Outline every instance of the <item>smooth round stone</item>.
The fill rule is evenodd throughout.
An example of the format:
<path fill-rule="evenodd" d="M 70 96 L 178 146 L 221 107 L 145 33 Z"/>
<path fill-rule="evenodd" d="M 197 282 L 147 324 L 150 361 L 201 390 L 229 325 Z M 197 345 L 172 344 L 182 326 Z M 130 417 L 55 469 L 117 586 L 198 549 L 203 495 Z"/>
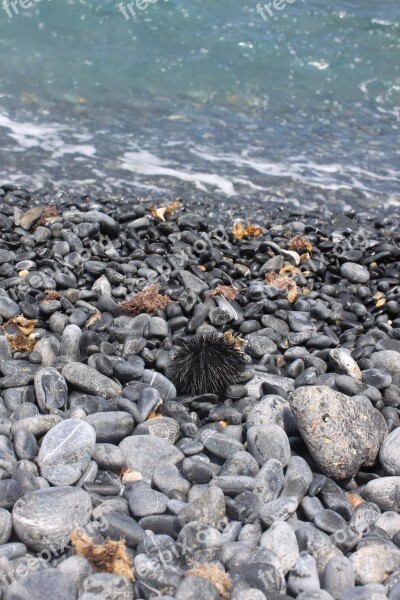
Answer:
<path fill-rule="evenodd" d="M 392 383 L 392 377 L 388 374 L 383 372 L 378 369 L 370 369 L 362 371 L 362 382 L 381 390 L 388 388 Z"/>
<path fill-rule="evenodd" d="M 7 543 L 10 537 L 12 528 L 12 518 L 10 512 L 4 508 L 0 508 L 0 546 Z M 1 551 L 1 546 L 0 549 Z"/>
<path fill-rule="evenodd" d="M 143 529 L 132 517 L 115 512 L 110 512 L 106 514 L 105 519 L 107 524 L 107 528 L 104 533 L 108 537 L 115 540 L 125 539 L 127 546 L 134 548 L 142 541 L 146 534 Z"/>
<path fill-rule="evenodd" d="M 255 479 L 251 477 L 241 476 L 228 476 L 217 476 L 213 478 L 212 483 L 222 489 L 225 495 L 231 496 L 235 496 L 243 492 L 248 491 L 252 491 L 255 486 Z"/>
<path fill-rule="evenodd" d="M 150 386 L 148 387 L 153 387 L 157 389 L 163 401 L 171 400 L 175 399 L 177 394 L 176 389 L 172 382 L 166 377 L 160 373 L 150 370 L 145 369 L 142 376 L 142 381 Z"/>
<path fill-rule="evenodd" d="M 80 589 L 84 580 L 89 576 L 93 574 L 94 569 L 89 562 L 84 556 L 74 555 L 61 562 L 57 567 L 59 571 L 68 577 L 68 579 L 72 582 L 76 589 Z"/>
<path fill-rule="evenodd" d="M 18 305 L 15 301 L 8 297 L 4 296 L 0 296 L 0 316 L 5 320 L 15 317 L 20 314 L 20 311 Z"/>
<path fill-rule="evenodd" d="M 342 277 L 353 283 L 364 284 L 370 281 L 370 275 L 369 270 L 365 266 L 350 262 L 345 262 L 340 269 L 340 273 Z"/>
<path fill-rule="evenodd" d="M 38 453 L 39 449 L 37 444 L 36 439 L 32 432 L 25 429 L 17 429 L 14 434 L 13 439 L 14 452 L 17 458 L 20 459 L 32 460 Z"/>
<path fill-rule="evenodd" d="M 275 521 L 280 520 L 284 521 L 291 517 L 298 507 L 298 500 L 294 497 L 283 497 L 271 501 L 263 505 L 260 512 L 260 519 L 265 525 L 270 526 Z"/>
<path fill-rule="evenodd" d="M 155 490 L 152 490 L 149 485 L 138 483 L 134 487 L 129 495 L 128 501 L 129 509 L 133 517 L 139 518 L 155 514 L 162 514 L 167 510 L 168 496 Z"/>
<path fill-rule="evenodd" d="M 182 465 L 182 472 L 185 477 L 191 482 L 197 484 L 205 484 L 209 482 L 212 478 L 214 474 L 214 471 L 211 465 L 195 456 L 196 457 L 190 458 L 185 458 Z"/>
<path fill-rule="evenodd" d="M 79 357 L 80 351 L 80 341 L 82 333 L 81 328 L 74 324 L 70 324 L 65 327 L 61 337 L 60 350 L 60 356 L 65 356 L 71 359 L 75 359 Z"/>
<path fill-rule="evenodd" d="M 381 544 L 370 544 L 372 545 L 362 547 L 355 552 L 351 554 L 350 559 L 354 570 L 356 583 L 358 585 L 364 585 L 378 583 L 383 583 L 388 573 L 392 573 L 400 568 L 400 550 L 396 548 L 386 547 Z"/>
<path fill-rule="evenodd" d="M 388 533 L 391 539 L 400 531 L 400 515 L 397 513 L 392 511 L 388 511 L 380 515 L 374 523 L 374 527 L 375 526 L 379 528 Z"/>
<path fill-rule="evenodd" d="M 177 464 L 184 459 L 184 454 L 170 442 L 157 436 L 145 435 L 129 436 L 122 440 L 119 445 L 124 457 L 126 466 L 135 471 L 139 471 L 142 475 L 144 480 L 150 483 L 151 479 L 156 467 L 161 463 L 172 464 Z"/>
<path fill-rule="evenodd" d="M 346 526 L 346 522 L 341 515 L 331 510 L 327 509 L 318 512 L 314 518 L 314 522 L 317 527 L 323 531 L 327 533 L 334 533 L 336 530 L 344 528 Z"/>
<path fill-rule="evenodd" d="M 310 330 L 314 331 L 316 329 L 315 324 L 312 320 L 310 314 L 306 312 L 295 311 L 288 313 L 288 322 L 291 331 L 297 333 Z"/>
<path fill-rule="evenodd" d="M 38 463 L 41 475 L 54 485 L 66 486 L 71 485 L 77 481 L 88 466 L 95 446 L 96 438 L 96 432 L 89 424 L 84 421 L 76 419 L 66 419 L 57 425 L 48 432 L 43 439 L 38 456 Z"/>
<path fill-rule="evenodd" d="M 232 438 L 230 438 L 226 435 L 210 429 L 211 430 L 206 430 L 202 433 L 200 441 L 209 452 L 221 458 L 228 458 L 237 452 L 244 449 L 243 444 Z"/>
<path fill-rule="evenodd" d="M 21 486 L 16 480 L 12 479 L 6 479 L 0 481 L 0 508 L 12 508 L 23 493 Z"/>
<path fill-rule="evenodd" d="M 275 553 L 279 560 L 280 565 L 285 575 L 289 572 L 296 563 L 299 558 L 299 549 L 295 533 L 292 527 L 284 521 L 275 521 L 268 530 L 263 533 L 259 542 L 260 547 L 269 549 Z"/>
<path fill-rule="evenodd" d="M 217 527 L 225 517 L 225 503 L 223 491 L 215 486 L 210 486 L 202 495 L 195 499 L 190 501 L 186 507 L 180 512 L 178 517 L 181 525 L 189 523 L 196 520 L 210 527 Z"/>
<path fill-rule="evenodd" d="M 294 431 L 295 427 L 294 419 L 290 407 L 290 403 L 283 398 L 273 395 L 269 395 L 258 402 L 248 414 L 246 424 L 248 428 L 255 426 L 264 426 L 272 423 L 278 425 L 288 433 Z"/>
<path fill-rule="evenodd" d="M 288 590 L 293 594 L 297 596 L 303 592 L 312 592 L 320 589 L 320 584 L 316 561 L 312 555 L 304 553 L 300 555 L 298 560 L 290 572 L 288 580 Z"/>
<path fill-rule="evenodd" d="M 122 386 L 108 377 L 100 373 L 95 369 L 82 363 L 70 362 L 62 368 L 62 375 L 66 380 L 69 383 L 91 394 L 101 396 L 107 399 L 120 396 L 122 391 Z"/>
<path fill-rule="evenodd" d="M 255 476 L 256 484 L 253 491 L 263 503 L 267 503 L 278 498 L 284 483 L 284 479 L 283 466 L 281 462 L 275 459 L 269 459 L 263 466 Z"/>
<path fill-rule="evenodd" d="M 313 476 L 310 468 L 306 461 L 299 456 L 292 456 L 286 472 L 284 484 L 281 493 L 281 497 L 290 497 L 288 496 L 296 497 L 299 503 L 303 499 L 312 481 Z"/>
<path fill-rule="evenodd" d="M 35 376 L 34 383 L 36 399 L 39 407 L 42 412 L 49 412 L 53 409 L 61 409 L 66 405 L 68 398 L 68 389 L 67 384 L 63 376 L 54 368 L 50 367 L 45 367 L 47 368 L 40 369 Z"/>
<path fill-rule="evenodd" d="M 400 475 L 400 429 L 395 429 L 386 437 L 381 446 L 379 456 L 380 461 L 386 472 L 392 475 Z"/>
<path fill-rule="evenodd" d="M 175 498 L 177 494 L 184 496 L 186 496 L 190 488 L 190 482 L 183 478 L 178 468 L 173 464 L 159 464 L 154 470 L 152 480 L 153 484 L 162 492 L 171 498 Z"/>
<path fill-rule="evenodd" d="M 131 435 L 134 428 L 134 421 L 131 415 L 125 412 L 119 411 L 111 411 L 107 412 L 100 412 L 89 415 L 85 418 L 85 422 L 92 426 L 96 433 L 96 443 L 117 443 Z"/>
<path fill-rule="evenodd" d="M 340 598 L 343 592 L 354 587 L 355 585 L 355 577 L 353 567 L 350 560 L 344 556 L 336 556 L 329 560 L 325 568 L 322 579 L 322 588 L 328 592 L 335 599 Z"/>
<path fill-rule="evenodd" d="M 248 449 L 250 453 L 258 462 L 261 467 L 270 459 L 276 459 L 284 466 L 288 465 L 291 455 L 289 441 L 287 436 L 283 429 L 275 424 L 270 424 L 262 427 L 255 426 L 250 428 L 247 433 L 247 437 Z"/>
<path fill-rule="evenodd" d="M 363 497 L 367 500 L 376 504 L 383 511 L 389 511 L 400 512 L 400 497 L 399 493 L 400 487 L 400 476 L 391 476 L 372 480 L 367 483 L 363 492 Z"/>
<path fill-rule="evenodd" d="M 14 581 L 6 593 L 5 600 L 41 600 L 53 598 L 56 591 L 57 600 L 76 600 L 76 591 L 74 586 L 70 579 L 58 569 L 50 568 L 46 568 L 33 573 L 22 579 Z M 29 567 L 24 570 L 29 572 Z"/>
<path fill-rule="evenodd" d="M 92 454 L 92 458 L 98 465 L 100 469 L 107 470 L 117 471 L 121 469 L 124 465 L 124 458 L 122 453 L 119 447 L 115 445 L 107 443 L 96 443 Z"/>
<path fill-rule="evenodd" d="M 394 377 L 400 373 L 400 353 L 396 351 L 392 350 L 384 350 L 375 352 L 371 355 L 370 359 L 372 364 L 372 367 L 380 370 Z M 393 383 L 397 384 L 396 379 Z"/>
<path fill-rule="evenodd" d="M 275 343 L 265 335 L 251 334 L 251 335 L 246 346 L 246 352 L 254 358 L 261 358 L 267 354 L 271 354 L 277 351 L 277 347 Z"/>
<path fill-rule="evenodd" d="M 160 437 L 170 441 L 174 444 L 178 440 L 180 433 L 180 426 L 174 419 L 167 417 L 156 417 L 158 418 L 149 419 L 145 422 L 138 425 L 135 429 L 134 434 L 137 435 L 143 435 L 147 434 Z"/>
<path fill-rule="evenodd" d="M 183 580 L 179 585 L 176 591 L 175 600 L 199 600 L 199 598 L 207 598 L 207 600 L 219 600 L 219 595 L 217 589 L 209 580 L 202 577 L 190 576 Z"/>
<path fill-rule="evenodd" d="M 89 494 L 80 488 L 70 487 L 56 487 L 27 493 L 15 503 L 12 513 L 14 530 L 21 541 L 31 549 L 39 551 L 53 546 L 57 549 L 63 548 L 69 541 L 70 536 L 76 529 L 84 527 L 89 521 L 92 509 L 92 502 Z"/>
<path fill-rule="evenodd" d="M 82 585 L 82 590 L 83 594 L 79 596 L 81 600 L 85 596 L 94 598 L 99 598 L 99 600 L 111 600 L 120 598 L 124 600 L 133 600 L 134 596 L 133 588 L 129 581 L 123 576 L 110 573 L 96 573 L 86 578 Z"/>
<path fill-rule="evenodd" d="M 254 477 L 260 471 L 258 463 L 254 457 L 246 451 L 238 451 L 231 455 L 224 463 L 219 473 L 220 476 L 231 475 L 240 475 Z"/>

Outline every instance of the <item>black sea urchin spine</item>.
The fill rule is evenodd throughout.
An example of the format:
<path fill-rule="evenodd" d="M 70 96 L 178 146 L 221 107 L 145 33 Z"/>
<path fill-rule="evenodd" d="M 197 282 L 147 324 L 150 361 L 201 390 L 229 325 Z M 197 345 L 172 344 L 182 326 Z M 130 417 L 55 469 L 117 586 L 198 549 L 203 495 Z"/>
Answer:
<path fill-rule="evenodd" d="M 179 393 L 183 394 L 196 395 L 210 393 L 221 395 L 229 385 L 233 385 L 247 364 L 243 355 L 234 348 L 233 344 L 217 333 L 202 334 L 182 342 L 182 346 L 177 351 L 171 362 L 168 374 L 170 378 L 174 383 Z"/>

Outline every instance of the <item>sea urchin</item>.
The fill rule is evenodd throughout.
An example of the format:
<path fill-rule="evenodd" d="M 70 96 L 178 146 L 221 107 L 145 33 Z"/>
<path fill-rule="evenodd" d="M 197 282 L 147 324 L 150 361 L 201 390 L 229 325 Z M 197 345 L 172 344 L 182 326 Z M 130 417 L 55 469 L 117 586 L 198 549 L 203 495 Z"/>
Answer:
<path fill-rule="evenodd" d="M 233 343 L 228 341 L 218 333 L 210 333 L 199 335 L 188 340 L 182 341 L 182 345 L 177 351 L 171 362 L 168 374 L 180 393 L 194 396 L 206 393 L 211 393 L 219 395 L 230 385 L 234 383 L 247 364 L 243 355 L 234 347 Z"/>

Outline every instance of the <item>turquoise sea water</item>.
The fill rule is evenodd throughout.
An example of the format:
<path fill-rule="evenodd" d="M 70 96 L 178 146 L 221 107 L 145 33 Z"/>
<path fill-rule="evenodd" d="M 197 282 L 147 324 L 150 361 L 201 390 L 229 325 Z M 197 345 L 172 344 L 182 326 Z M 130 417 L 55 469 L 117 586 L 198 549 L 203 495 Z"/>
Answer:
<path fill-rule="evenodd" d="M 19 0 L 17 10 L 0 8 L 0 182 L 12 181 L 35 187 L 50 182 L 61 188 L 128 190 L 134 194 L 172 197 L 177 194 L 207 193 L 224 202 L 239 195 L 250 202 L 287 198 L 312 206 L 340 198 L 346 203 L 357 201 L 373 207 L 378 201 L 400 203 L 400 154 L 400 0 L 294 0 L 279 11 L 272 7 L 273 15 L 265 21 L 257 10 L 257 0 L 159 0 L 148 4 L 146 10 L 138 10 L 134 1 L 136 16 L 130 16 L 125 1 L 123 8 L 130 18 L 126 19 L 117 2 L 106 0 L 39 0 L 23 10 L 30 0 Z"/>

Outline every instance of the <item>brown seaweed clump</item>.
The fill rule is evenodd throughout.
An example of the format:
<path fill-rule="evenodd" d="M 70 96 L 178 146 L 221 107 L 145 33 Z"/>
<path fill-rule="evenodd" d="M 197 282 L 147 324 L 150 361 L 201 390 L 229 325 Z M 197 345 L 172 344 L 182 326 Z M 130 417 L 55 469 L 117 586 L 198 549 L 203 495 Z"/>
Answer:
<path fill-rule="evenodd" d="M 228 600 L 230 596 L 230 591 L 232 587 L 232 582 L 228 574 L 221 570 L 217 564 L 209 563 L 199 563 L 193 562 L 190 569 L 185 574 L 185 576 L 195 576 L 204 578 L 208 580 L 214 585 L 218 592 L 220 600 Z"/>
<path fill-rule="evenodd" d="M 46 290 L 45 289 L 43 298 L 38 301 L 39 305 L 40 304 L 50 300 L 59 300 L 61 296 L 60 292 L 59 292 L 55 290 Z"/>
<path fill-rule="evenodd" d="M 159 310 L 163 310 L 171 301 L 169 297 L 161 295 L 159 292 L 159 286 L 156 284 L 152 284 L 144 288 L 143 290 L 132 297 L 119 304 L 120 308 L 131 315 L 135 316 L 144 313 L 153 314 Z"/>
<path fill-rule="evenodd" d="M 135 579 L 130 560 L 126 552 L 124 540 L 115 541 L 107 538 L 103 544 L 99 545 L 95 545 L 90 537 L 77 530 L 71 534 L 71 541 L 74 546 L 77 555 L 84 556 L 97 572 L 105 572 L 124 576 L 131 581 Z"/>
<path fill-rule="evenodd" d="M 49 204 L 44 207 L 42 214 L 37 222 L 34 226 L 32 230 L 33 231 L 37 229 L 37 227 L 46 225 L 48 219 L 59 216 L 55 205 Z"/>
<path fill-rule="evenodd" d="M 24 352 L 25 351 L 32 352 L 38 340 L 28 337 L 22 333 L 17 333 L 13 335 L 4 334 L 7 340 L 9 346 L 12 351 L 20 351 Z"/>
<path fill-rule="evenodd" d="M 226 300 L 231 301 L 235 299 L 237 295 L 237 289 L 232 286 L 228 286 L 219 284 L 212 290 L 207 293 L 207 296 L 211 297 L 215 297 L 216 295 L 220 295 L 224 297 Z"/>

